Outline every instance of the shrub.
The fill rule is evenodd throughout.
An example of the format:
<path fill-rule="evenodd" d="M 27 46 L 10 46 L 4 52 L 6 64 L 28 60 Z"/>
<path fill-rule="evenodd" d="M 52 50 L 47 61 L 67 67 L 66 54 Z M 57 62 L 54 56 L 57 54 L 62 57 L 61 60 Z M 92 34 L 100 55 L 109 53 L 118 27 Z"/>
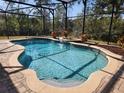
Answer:
<path fill-rule="evenodd" d="M 123 48 L 124 48 L 124 36 L 123 36 L 120 38 L 119 39 L 117 43 Z"/>
<path fill-rule="evenodd" d="M 81 36 L 81 40 L 82 42 L 86 42 L 88 40 L 88 36 L 86 34 L 82 34 Z"/>
<path fill-rule="evenodd" d="M 56 39 L 56 32 L 52 31 L 54 32 L 51 32 L 51 36 Z"/>

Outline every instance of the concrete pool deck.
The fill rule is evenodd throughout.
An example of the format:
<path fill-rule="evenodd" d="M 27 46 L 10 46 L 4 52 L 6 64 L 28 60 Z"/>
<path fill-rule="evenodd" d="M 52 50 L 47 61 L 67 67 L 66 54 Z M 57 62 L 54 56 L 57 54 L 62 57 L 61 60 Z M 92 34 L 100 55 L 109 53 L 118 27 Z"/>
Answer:
<path fill-rule="evenodd" d="M 23 66 L 19 63 L 17 59 L 21 52 L 22 53 L 24 51 L 24 47 L 21 47 L 23 46 L 13 44 L 6 40 L 2 40 L 4 41 L 0 41 L 0 93 L 124 93 L 124 62 L 124 57 L 121 56 L 113 53 L 105 49 L 91 45 L 81 44 L 78 45 L 88 46 L 90 47 L 99 49 L 106 53 L 109 61 L 107 66 L 101 70 L 95 72 L 91 74 L 87 81 L 79 85 L 72 87 L 63 88 L 59 87 L 52 86 L 39 80 L 38 79 L 35 72 L 31 70 L 23 68 Z M 117 60 L 119 59 L 123 59 L 123 60 Z M 72 43 L 74 44 L 73 41 Z M 76 42 L 75 44 L 77 44 Z"/>

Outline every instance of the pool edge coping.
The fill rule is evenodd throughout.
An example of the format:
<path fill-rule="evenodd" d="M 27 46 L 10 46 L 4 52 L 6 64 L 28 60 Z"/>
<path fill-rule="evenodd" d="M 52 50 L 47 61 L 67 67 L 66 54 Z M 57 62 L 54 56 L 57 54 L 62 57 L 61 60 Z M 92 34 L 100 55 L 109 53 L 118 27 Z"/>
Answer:
<path fill-rule="evenodd" d="M 107 74 L 99 70 L 92 73 L 86 81 L 80 85 L 74 86 L 75 87 L 64 88 L 52 86 L 40 81 L 37 77 L 35 72 L 34 71 L 29 69 L 25 69 L 24 71 L 21 71 L 25 76 L 27 79 L 27 83 L 28 87 L 32 89 L 32 90 L 37 92 L 38 93 L 63 93 L 67 92 L 72 93 L 78 93 L 76 92 L 81 93 L 83 91 L 85 91 L 87 93 L 92 93 L 98 86 L 102 78 L 106 76 Z M 114 61 L 112 60 L 117 61 L 117 59 L 114 59 L 108 56 L 106 56 L 109 60 L 108 64 L 106 65 L 107 66 L 102 69 L 105 70 L 109 70 L 110 72 L 110 69 L 112 73 L 115 73 L 117 70 L 119 64 L 120 63 L 116 62 L 115 63 L 111 61 Z M 17 61 L 18 57 L 24 50 L 20 51 L 19 51 L 13 54 L 9 61 L 9 64 L 12 65 L 13 65 L 12 60 L 14 63 L 14 65 L 22 66 L 18 61 L 18 59 Z M 92 48 L 96 48 L 94 49 L 98 48 L 98 51 L 100 48 L 102 52 L 106 53 L 107 51 L 108 54 L 108 49 L 106 52 L 106 49 L 105 48 L 103 52 L 103 48 L 97 46 L 91 45 L 90 46 Z M 24 47 L 20 45 L 15 45 L 19 48 L 24 49 Z M 94 86 L 93 85 L 91 89 L 91 86 L 96 78 L 99 80 L 95 81 Z M 89 47 L 89 45 L 87 44 L 83 45 L 85 44 L 80 44 L 84 46 L 87 45 Z M 112 69 L 110 68 L 114 68 L 114 70 Z M 11 43 L 10 40 L 9 42 Z M 32 77 L 29 77 L 30 76 Z"/>

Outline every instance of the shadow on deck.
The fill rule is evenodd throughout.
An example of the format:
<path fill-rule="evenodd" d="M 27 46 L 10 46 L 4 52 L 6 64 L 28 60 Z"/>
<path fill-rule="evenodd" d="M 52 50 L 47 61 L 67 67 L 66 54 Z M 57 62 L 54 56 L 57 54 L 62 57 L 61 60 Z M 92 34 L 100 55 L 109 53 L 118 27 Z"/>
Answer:
<path fill-rule="evenodd" d="M 13 76 L 18 72 L 24 70 L 24 68 L 19 66 L 10 66 L 12 67 L 9 66 L 3 67 L 1 63 L 0 66 L 0 93 L 19 93 L 19 92 L 15 84 L 14 85 L 15 80 L 14 82 L 11 77 L 12 75 L 15 79 L 16 77 L 17 76 Z M 19 68 L 16 70 L 11 70 L 14 68 Z M 7 69 L 12 69 L 9 71 L 7 71 Z"/>
<path fill-rule="evenodd" d="M 124 72 L 124 63 L 115 74 L 110 73 L 105 71 L 104 72 L 109 74 L 112 75 L 112 79 L 111 77 L 110 80 L 108 82 L 104 82 L 107 84 L 103 87 L 102 88 L 101 90 L 99 89 L 95 92 L 92 93 L 114 93 L 112 92 L 115 86 L 116 84 L 117 86 L 117 82 L 121 79 L 123 79 L 124 81 L 124 77 L 122 77 L 122 76 Z M 123 93 L 124 93 L 124 91 L 122 92 Z M 120 91 L 120 93 L 121 93 L 121 92 Z"/>

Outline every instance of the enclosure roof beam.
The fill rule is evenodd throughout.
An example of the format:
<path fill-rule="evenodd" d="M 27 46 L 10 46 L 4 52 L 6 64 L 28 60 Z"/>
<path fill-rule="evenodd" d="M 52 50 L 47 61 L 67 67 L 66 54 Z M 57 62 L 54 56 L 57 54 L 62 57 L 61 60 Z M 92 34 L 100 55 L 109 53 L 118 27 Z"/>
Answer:
<path fill-rule="evenodd" d="M 69 3 L 77 1 L 78 0 L 56 0 L 61 2 L 64 3 Z"/>
<path fill-rule="evenodd" d="M 27 3 L 17 1 L 9 0 L 4 0 L 2 1 L 6 1 L 14 3 L 26 5 L 34 7 L 46 9 L 50 9 L 53 10 L 53 8 L 44 7 L 40 5 L 35 5 Z"/>
<path fill-rule="evenodd" d="M 33 8 L 31 7 L 23 7 L 23 8 L 11 9 L 7 11 L 13 11 L 26 9 Z"/>
<path fill-rule="evenodd" d="M 0 13 L 6 13 L 10 14 L 21 15 L 31 16 L 42 17 L 40 16 L 34 15 L 24 14 L 20 13 L 16 13 L 8 11 L 1 11 L 0 9 Z"/>
<path fill-rule="evenodd" d="M 45 4 L 39 4 L 42 5 L 58 5 L 62 3 L 47 3 Z"/>

